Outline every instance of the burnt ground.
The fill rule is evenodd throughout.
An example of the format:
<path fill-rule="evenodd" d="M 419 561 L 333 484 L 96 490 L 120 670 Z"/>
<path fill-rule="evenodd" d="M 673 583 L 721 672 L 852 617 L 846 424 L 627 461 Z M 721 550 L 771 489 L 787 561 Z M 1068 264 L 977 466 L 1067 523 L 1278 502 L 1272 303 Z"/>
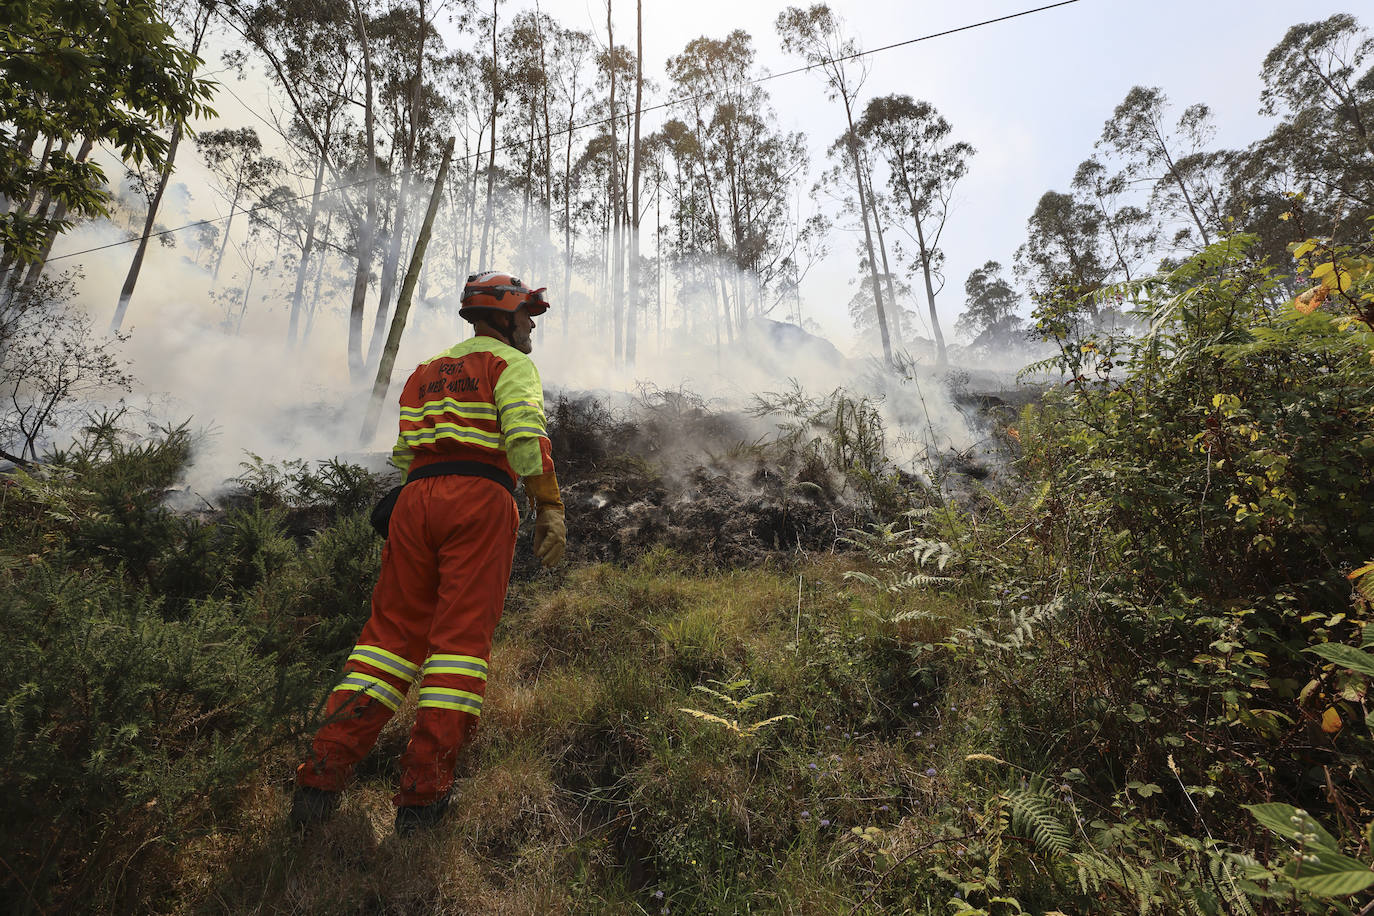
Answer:
<path fill-rule="evenodd" d="M 613 408 L 596 396 L 566 393 L 548 405 L 549 430 L 567 516 L 570 558 L 578 562 L 627 562 L 661 545 L 691 555 L 716 568 L 751 566 L 779 553 L 832 549 L 837 537 L 870 517 L 837 476 L 815 462 L 801 462 L 756 438 L 749 416 L 708 410 L 702 402 L 681 393 L 657 391 L 628 408 Z M 516 577 L 530 576 L 537 567 L 530 548 L 531 532 L 523 530 L 516 556 Z"/>
<path fill-rule="evenodd" d="M 660 546 L 692 557 L 709 569 L 748 567 L 793 553 L 835 550 L 841 535 L 934 499 L 931 477 L 947 498 L 970 499 L 1004 467 L 1011 441 L 1005 434 L 1020 405 L 1037 395 L 1022 388 L 977 392 L 956 382 L 949 387 L 950 399 L 968 427 L 982 437 L 980 447 L 926 456 L 925 479 L 888 465 L 876 485 L 828 465 L 822 449 L 807 449 L 779 434 L 779 428 L 742 412 L 718 409 L 683 391 L 651 389 L 632 399 L 622 395 L 567 392 L 547 401 L 549 431 L 566 509 L 569 560 L 575 564 L 594 562 L 627 563 Z M 306 493 L 295 493 L 285 501 L 287 534 L 304 543 L 335 514 L 369 504 L 396 481 L 385 455 L 354 453 L 322 464 L 307 476 L 322 479 L 337 505 L 327 511 Z M 214 519 L 235 508 L 249 508 L 261 495 L 283 496 L 287 478 L 249 474 L 212 498 L 179 507 L 181 512 Z M 528 580 L 540 569 L 532 553 L 532 525 L 521 526 L 513 576 Z"/>

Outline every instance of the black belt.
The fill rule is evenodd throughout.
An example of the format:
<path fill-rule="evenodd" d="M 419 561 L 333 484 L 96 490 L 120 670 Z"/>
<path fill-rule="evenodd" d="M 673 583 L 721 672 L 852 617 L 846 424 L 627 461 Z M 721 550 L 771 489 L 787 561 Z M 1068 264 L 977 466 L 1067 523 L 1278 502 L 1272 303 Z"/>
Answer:
<path fill-rule="evenodd" d="M 464 476 L 482 477 L 498 483 L 514 496 L 515 482 L 512 477 L 497 467 L 483 462 L 461 460 L 431 463 L 409 471 L 405 483 L 428 477 L 455 475 Z"/>

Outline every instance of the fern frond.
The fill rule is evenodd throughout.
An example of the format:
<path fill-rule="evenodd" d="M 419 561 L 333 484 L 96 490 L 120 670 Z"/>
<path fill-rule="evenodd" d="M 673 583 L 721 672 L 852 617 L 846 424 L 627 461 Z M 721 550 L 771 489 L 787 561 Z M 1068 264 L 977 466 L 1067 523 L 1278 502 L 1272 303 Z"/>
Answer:
<path fill-rule="evenodd" d="M 754 734 L 766 727 L 788 719 L 796 719 L 796 715 L 786 714 L 780 714 L 752 724 L 745 730 L 748 734 Z"/>
<path fill-rule="evenodd" d="M 691 689 L 705 693 L 722 702 L 732 707 L 736 705 L 736 701 L 731 697 L 726 694 L 702 685 L 694 685 Z"/>
<path fill-rule="evenodd" d="M 679 708 L 679 711 L 686 713 L 695 717 L 721 726 L 735 734 L 740 734 L 741 730 L 736 722 L 707 712 L 690 708 Z"/>
<path fill-rule="evenodd" d="M 1071 849 L 1070 833 L 1055 813 L 1053 800 L 1041 793 L 1025 789 L 1014 789 L 1002 794 L 1009 804 L 1013 832 L 1032 840 L 1040 851 L 1056 855 L 1067 855 Z"/>
<path fill-rule="evenodd" d="M 741 711 L 745 711 L 761 704 L 775 695 L 773 692 L 764 692 L 751 695 L 743 698 L 735 703 L 737 709 Z"/>

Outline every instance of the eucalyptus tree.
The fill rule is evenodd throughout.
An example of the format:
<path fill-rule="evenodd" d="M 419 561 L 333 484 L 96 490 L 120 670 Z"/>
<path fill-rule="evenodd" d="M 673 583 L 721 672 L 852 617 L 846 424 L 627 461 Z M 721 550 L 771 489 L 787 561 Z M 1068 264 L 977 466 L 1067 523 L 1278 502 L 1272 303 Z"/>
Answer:
<path fill-rule="evenodd" d="M 906 320 L 914 314 L 901 304 L 898 293 L 898 280 L 889 260 L 883 224 L 886 219 L 903 219 L 902 211 L 886 193 L 874 185 L 870 151 L 860 146 L 860 173 L 868 202 L 873 237 L 876 241 L 877 275 L 882 283 L 889 340 L 897 352 L 905 347 L 905 328 L 910 326 Z M 839 216 L 853 221 L 842 223 L 844 229 L 857 234 L 855 256 L 860 272 L 871 272 L 859 201 L 854 183 L 844 176 L 852 170 L 849 133 L 845 131 L 827 148 L 827 155 L 830 166 L 822 171 L 812 187 L 813 196 L 833 201 Z M 871 307 L 873 283 L 871 277 L 860 279 L 860 293 L 869 297 L 868 315 L 861 318 L 854 312 L 854 326 L 866 340 L 871 336 L 880 343 L 876 314 Z M 894 242 L 894 251 L 899 268 L 903 259 L 902 247 Z M 901 287 L 905 294 L 910 295 L 910 285 L 903 283 Z M 850 302 L 851 311 L 859 299 Z"/>
<path fill-rule="evenodd" d="M 1104 263 L 1101 255 L 1102 219 L 1096 208 L 1065 193 L 1049 191 L 1042 196 L 1028 221 L 1027 239 L 1016 251 L 1015 272 L 1036 300 L 1043 301 L 1054 299 L 1084 299 L 1095 325 L 1100 319 L 1100 310 L 1094 295 L 1103 287 L 1110 275 L 1110 266 Z"/>
<path fill-rule="evenodd" d="M 1076 202 L 1092 207 L 1096 213 L 1102 241 L 1108 248 L 1100 260 L 1109 266 L 1113 278 L 1128 282 L 1137 276 L 1148 258 L 1154 253 L 1158 237 L 1157 228 L 1147 210 L 1128 202 L 1130 188 L 1126 177 L 1121 174 L 1112 175 L 1098 159 L 1090 157 L 1077 167 L 1071 185 Z"/>
<path fill-rule="evenodd" d="M 214 178 L 214 189 L 229 209 L 222 236 L 221 244 L 212 268 L 212 284 L 217 283 L 224 255 L 230 239 L 233 223 L 243 201 L 271 182 L 282 169 L 280 161 L 264 154 L 261 140 L 253 127 L 219 129 L 200 133 L 196 138 L 196 145 L 208 169 Z"/>
<path fill-rule="evenodd" d="M 751 36 L 737 29 L 722 39 L 698 38 L 689 42 L 681 53 L 667 62 L 674 95 L 690 98 L 692 143 L 672 142 L 668 148 L 695 157 L 702 184 L 702 200 L 711 216 L 700 223 L 716 256 L 718 279 L 728 319 L 726 332 L 762 311 L 762 290 L 779 275 L 784 238 L 790 214 L 790 195 L 808 162 L 802 136 L 780 130 L 766 94 L 756 80 L 760 73 Z"/>
<path fill-rule="evenodd" d="M 632 161 L 631 168 L 629 208 L 630 213 L 629 282 L 629 303 L 625 358 L 627 364 L 633 365 L 636 357 L 638 315 L 641 305 L 640 227 L 642 214 L 640 207 L 640 187 L 643 170 L 641 136 L 644 84 L 642 60 L 643 50 L 643 0 L 636 0 L 635 90 L 631 148 Z"/>
<path fill-rule="evenodd" d="M 1015 350 L 1024 338 L 1023 321 L 1017 313 L 1020 297 L 1003 275 L 1003 266 L 993 259 L 971 272 L 965 282 L 965 307 L 955 324 L 955 331 L 970 339 L 970 350 L 983 355 Z"/>
<path fill-rule="evenodd" d="M 550 38 L 552 51 L 549 68 L 554 76 L 554 97 L 563 138 L 563 165 L 561 178 L 554 192 L 562 204 L 561 226 L 564 236 L 562 302 L 568 302 L 571 295 L 575 245 L 573 202 L 576 191 L 573 182 L 573 154 L 575 130 L 580 113 L 590 107 L 595 76 L 587 71 L 593 63 L 593 40 L 591 34 L 580 30 L 555 26 L 556 30 Z M 561 324 L 566 333 L 568 320 L 565 313 Z"/>
<path fill-rule="evenodd" d="M 1362 220 L 1374 214 L 1374 38 L 1350 14 L 1337 14 L 1319 22 L 1295 24 L 1266 56 L 1262 67 L 1261 113 L 1283 118 L 1271 134 L 1252 148 L 1252 169 L 1272 181 L 1284 172 L 1291 173 L 1291 192 L 1302 193 L 1309 201 L 1304 207 L 1310 219 L 1314 214 L 1344 215 L 1347 230 L 1324 226 L 1331 231 L 1363 232 Z"/>
<path fill-rule="evenodd" d="M 1174 238 L 1174 246 L 1190 250 L 1210 243 L 1220 227 L 1224 206 L 1212 170 L 1218 161 L 1207 152 L 1214 132 L 1209 108 L 1201 103 L 1188 106 L 1173 126 L 1168 125 L 1165 115 L 1169 106 L 1167 96 L 1158 88 L 1138 86 L 1131 89 L 1105 124 L 1097 146 L 1112 151 L 1121 161 L 1126 179 L 1150 186 L 1152 207 L 1159 216 L 1184 222 Z M 1192 238 L 1192 228 L 1197 229 L 1198 239 Z"/>
<path fill-rule="evenodd" d="M 610 151 L 608 183 L 609 201 L 612 224 L 609 249 L 611 260 L 610 271 L 610 294 L 613 329 L 613 358 L 618 366 L 623 360 L 623 301 L 624 289 L 622 238 L 624 191 L 621 182 L 618 130 L 620 115 L 616 100 L 617 73 L 622 67 L 615 43 L 612 12 L 613 6 L 612 0 L 605 0 L 607 37 L 606 49 L 601 58 L 608 88 L 608 106 L 610 137 Z"/>
<path fill-rule="evenodd" d="M 366 362 L 370 374 L 377 361 L 388 332 L 391 299 L 398 279 L 398 268 L 407 231 L 407 215 L 412 211 L 412 193 L 418 164 L 434 159 L 442 144 L 441 130 L 451 121 L 452 105 L 440 86 L 446 83 L 455 60 L 445 52 L 442 40 L 433 24 L 433 18 L 446 7 L 438 4 L 430 13 L 425 0 L 404 0 L 378 16 L 371 22 L 372 58 L 377 71 L 378 109 L 384 113 L 383 132 L 389 137 L 387 177 L 399 176 L 399 184 L 392 191 L 374 326 Z M 461 26 L 464 6 L 456 9 Z"/>
<path fill-rule="evenodd" d="M 485 205 L 478 261 L 479 266 L 489 266 L 488 243 L 491 237 L 494 214 L 494 200 L 496 173 L 496 151 L 498 136 L 498 118 L 504 99 L 505 82 L 501 68 L 498 38 L 499 34 L 499 0 L 490 0 L 490 12 L 480 16 L 477 22 L 477 30 L 485 36 L 482 40 L 485 45 L 489 42 L 490 55 L 486 58 L 481 52 L 474 55 L 481 63 L 481 71 L 489 99 L 489 122 L 488 129 L 489 145 L 486 171 Z"/>
<path fill-rule="evenodd" d="M 867 71 L 863 58 L 857 57 L 857 43 L 845 34 L 842 20 L 824 3 L 807 8 L 788 7 L 776 18 L 775 25 L 785 52 L 796 54 L 821 71 L 829 91 L 829 98 L 841 100 L 845 113 L 852 169 L 863 224 L 866 249 L 878 326 L 885 360 L 892 365 L 892 349 L 872 239 L 868 202 L 855 129 L 854 108 Z"/>
<path fill-rule="evenodd" d="M 928 102 L 915 100 L 905 95 L 890 95 L 870 100 L 857 126 L 860 138 L 869 142 L 886 161 L 889 188 L 910 219 L 916 245 L 916 256 L 923 278 L 932 331 L 935 339 L 938 365 L 947 363 L 946 347 L 936 307 L 937 281 L 942 256 L 940 240 L 948 218 L 955 187 L 967 173 L 969 160 L 975 152 L 970 143 L 949 141 L 952 126 Z"/>
<path fill-rule="evenodd" d="M 522 116 L 508 133 L 511 139 L 507 146 L 518 151 L 518 184 L 521 194 L 521 220 L 515 248 L 515 268 L 522 274 L 544 275 L 549 256 L 551 230 L 550 211 L 552 199 L 552 84 L 549 71 L 552 39 L 558 27 L 552 18 L 537 11 L 522 11 L 512 20 L 508 41 L 510 61 L 507 67 L 507 76 L 514 102 Z"/>
<path fill-rule="evenodd" d="M 295 346 L 305 305 L 305 289 L 319 242 L 321 217 L 333 201 L 343 206 L 347 221 L 355 224 L 364 218 L 347 191 L 326 198 L 323 187 L 327 175 L 335 185 L 356 185 L 359 177 L 349 169 L 357 163 L 351 136 L 357 127 L 353 109 L 365 107 L 362 36 L 354 9 L 348 2 L 320 3 L 315 0 L 260 0 L 218 7 L 245 44 L 265 64 L 263 69 L 287 98 L 291 112 L 282 134 L 294 157 L 313 175 L 309 207 L 293 286 L 287 332 L 287 347 Z M 231 63 L 247 64 L 247 52 L 230 53 Z M 361 193 L 370 193 L 370 183 Z"/>

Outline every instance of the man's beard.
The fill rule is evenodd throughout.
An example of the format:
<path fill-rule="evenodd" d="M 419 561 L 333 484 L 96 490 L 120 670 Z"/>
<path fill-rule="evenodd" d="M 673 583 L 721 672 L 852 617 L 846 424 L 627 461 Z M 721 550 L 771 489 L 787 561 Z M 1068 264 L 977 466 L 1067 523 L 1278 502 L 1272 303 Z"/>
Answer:
<path fill-rule="evenodd" d="M 530 332 L 522 332 L 517 330 L 512 333 L 511 346 L 521 352 L 526 354 L 530 354 L 533 348 L 531 335 Z"/>

